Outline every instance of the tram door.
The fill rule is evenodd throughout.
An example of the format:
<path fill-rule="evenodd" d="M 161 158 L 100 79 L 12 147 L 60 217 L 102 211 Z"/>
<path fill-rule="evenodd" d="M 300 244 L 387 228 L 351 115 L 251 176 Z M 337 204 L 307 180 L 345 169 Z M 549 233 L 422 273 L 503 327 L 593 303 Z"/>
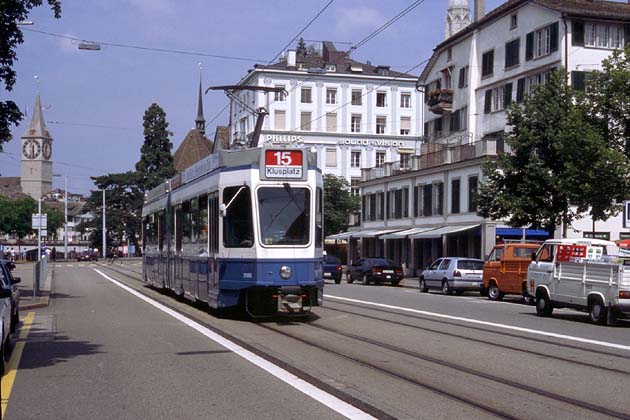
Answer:
<path fill-rule="evenodd" d="M 208 252 L 209 256 L 208 261 L 208 301 L 210 306 L 217 307 L 219 292 L 219 267 L 218 263 L 219 241 L 219 200 L 218 191 L 208 194 L 208 219 L 207 223 L 208 235 Z"/>

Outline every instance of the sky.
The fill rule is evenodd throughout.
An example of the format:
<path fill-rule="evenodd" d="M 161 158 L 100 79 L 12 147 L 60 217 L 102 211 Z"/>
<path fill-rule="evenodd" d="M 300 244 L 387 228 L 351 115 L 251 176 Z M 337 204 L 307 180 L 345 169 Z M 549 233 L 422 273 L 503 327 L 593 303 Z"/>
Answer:
<path fill-rule="evenodd" d="M 132 170 L 139 159 L 143 138 L 143 114 L 154 101 L 165 110 L 175 152 L 196 119 L 200 62 L 203 69 L 203 87 L 237 83 L 255 63 L 266 64 L 286 46 L 330 0 L 212 0 L 62 0 L 62 17 L 56 20 L 48 6 L 41 6 L 32 11 L 28 19 L 35 24 L 21 28 L 50 33 L 46 34 L 24 30 L 24 43 L 17 48 L 17 81 L 12 92 L 3 91 L 1 98 L 13 100 L 28 116 L 19 126 L 12 129 L 13 140 L 4 146 L 4 153 L 0 153 L 0 175 L 5 176 L 20 176 L 21 138 L 28 125 L 36 94 L 40 92 L 45 121 L 53 138 L 54 188 L 63 188 L 66 176 L 70 192 L 86 194 L 95 187 L 89 177 Z M 355 60 L 391 66 L 393 70 L 404 72 L 430 57 L 434 46 L 444 39 L 445 17 L 448 0 L 425 0 L 400 20 L 351 54 Z M 410 0 L 335 0 L 302 35 L 305 40 L 337 42 L 337 49 L 346 49 L 361 40 L 414 2 Z M 222 91 L 211 91 L 203 97 L 207 138 L 213 139 L 216 125 L 227 125 L 228 113 L 218 114 L 228 102 Z M 237 60 L 112 46 L 104 43 L 138 46 L 241 58 Z M 103 43 L 101 51 L 79 50 L 77 42 L 56 35 Z M 486 10 L 490 11 L 504 2 L 500 0 L 486 0 Z M 421 66 L 411 74 L 418 75 L 423 70 Z"/>

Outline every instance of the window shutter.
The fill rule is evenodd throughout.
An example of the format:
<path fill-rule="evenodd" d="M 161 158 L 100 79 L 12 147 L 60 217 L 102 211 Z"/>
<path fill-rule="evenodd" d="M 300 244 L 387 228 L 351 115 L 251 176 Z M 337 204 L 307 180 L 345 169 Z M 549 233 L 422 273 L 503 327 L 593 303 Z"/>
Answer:
<path fill-rule="evenodd" d="M 406 187 L 402 189 L 403 198 L 403 213 L 402 217 L 406 218 L 409 217 L 409 189 L 410 188 Z"/>
<path fill-rule="evenodd" d="M 413 217 L 417 217 L 418 215 L 418 206 L 419 190 L 419 186 L 415 186 L 414 189 L 413 208 Z"/>
<path fill-rule="evenodd" d="M 381 210 L 380 217 L 379 219 L 382 220 L 384 219 L 384 214 L 385 199 L 385 195 L 382 193 L 380 193 Z"/>
<path fill-rule="evenodd" d="M 584 44 L 584 22 L 578 21 L 573 21 L 572 26 L 572 45 L 577 46 L 583 46 Z"/>
<path fill-rule="evenodd" d="M 365 195 L 361 197 L 362 199 L 362 220 L 365 221 L 367 220 L 367 216 L 366 212 L 367 206 L 367 198 Z"/>
<path fill-rule="evenodd" d="M 387 191 L 386 196 L 386 219 L 391 219 L 390 206 L 391 199 L 390 196 L 391 196 L 390 191 Z"/>
<path fill-rule="evenodd" d="M 516 100 L 518 104 L 524 100 L 525 86 L 525 78 L 522 78 L 517 80 L 517 87 Z"/>
<path fill-rule="evenodd" d="M 460 130 L 459 117 L 459 110 L 458 110 L 451 112 L 450 119 L 450 132 L 452 133 L 456 132 Z"/>
<path fill-rule="evenodd" d="M 465 84 L 465 67 L 464 67 L 459 70 L 459 82 L 458 86 L 459 88 L 463 88 Z"/>
<path fill-rule="evenodd" d="M 485 100 L 484 109 L 484 113 L 487 114 L 491 112 L 492 94 L 492 89 L 488 89 L 485 93 Z"/>
<path fill-rule="evenodd" d="M 550 30 L 550 52 L 553 52 L 558 51 L 559 43 L 559 24 L 560 23 L 556 22 L 551 25 Z"/>
<path fill-rule="evenodd" d="M 526 35 L 526 61 L 529 61 L 533 59 L 534 43 L 534 32 L 531 32 Z"/>
<path fill-rule="evenodd" d="M 504 90 L 504 107 L 506 108 L 511 104 L 512 100 L 512 83 L 509 83 L 505 85 Z"/>

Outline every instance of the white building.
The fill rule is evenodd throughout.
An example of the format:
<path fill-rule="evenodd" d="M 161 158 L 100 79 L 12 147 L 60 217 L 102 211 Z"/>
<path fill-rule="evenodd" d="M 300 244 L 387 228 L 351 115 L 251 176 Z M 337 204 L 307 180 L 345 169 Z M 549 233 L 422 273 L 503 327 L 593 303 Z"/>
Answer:
<path fill-rule="evenodd" d="M 512 101 L 521 102 L 536 84 L 544 83 L 552 69 L 563 66 L 573 87 L 583 88 L 585 72 L 599 68 L 602 60 L 616 48 L 622 48 L 630 39 L 630 4 L 607 1 L 575 0 L 510 0 L 487 14 L 483 15 L 483 1 L 475 0 L 476 20 L 462 29 L 449 31 L 449 18 L 455 12 L 461 12 L 462 0 L 450 0 L 446 32 L 453 34 L 438 46 L 419 79 L 419 84 L 425 86 L 424 129 L 428 142 L 422 145 L 420 154 L 411 158 L 412 171 L 401 174 L 387 168 L 365 170 L 362 179 L 363 216 L 361 233 L 350 233 L 336 237 L 361 238 L 361 255 L 384 255 L 405 263 L 412 273 L 440 255 L 484 257 L 498 238 L 520 238 L 521 229 L 510 229 L 502 223 L 481 218 L 476 213 L 475 195 L 482 178 L 482 158 L 506 152 L 503 137 L 506 127 L 506 108 Z M 624 237 L 621 216 L 605 223 L 597 222 L 595 234 L 615 240 Z M 593 236 L 591 220 L 581 220 L 568 230 L 571 236 Z M 526 236 L 542 239 L 547 233 L 529 230 Z"/>
<path fill-rule="evenodd" d="M 232 142 L 246 141 L 254 130 L 256 119 L 252 111 L 264 106 L 269 113 L 263 125 L 259 144 L 294 145 L 309 146 L 318 153 L 319 166 L 324 173 L 343 177 L 355 186 L 360 181 L 361 168 L 382 167 L 384 163 L 394 161 L 409 162 L 410 156 L 418 153 L 422 132 L 422 95 L 415 90 L 416 77 L 393 71 L 387 66 L 374 66 L 352 60 L 347 52 L 337 50 L 331 42 L 323 42 L 321 47 L 311 47 L 307 50 L 291 51 L 277 63 L 269 65 L 257 65 L 240 81 L 240 85 L 284 88 L 288 94 L 241 91 L 231 103 L 230 134 Z M 358 194 L 358 187 L 353 190 Z"/>

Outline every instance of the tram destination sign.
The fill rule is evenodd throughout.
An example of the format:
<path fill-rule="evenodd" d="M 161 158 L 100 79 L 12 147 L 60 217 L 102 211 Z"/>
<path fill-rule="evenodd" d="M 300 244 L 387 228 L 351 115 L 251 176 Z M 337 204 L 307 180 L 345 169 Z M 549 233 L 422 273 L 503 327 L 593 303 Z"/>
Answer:
<path fill-rule="evenodd" d="M 264 157 L 264 179 L 303 179 L 304 175 L 304 167 L 303 150 L 285 150 L 266 150 Z"/>

